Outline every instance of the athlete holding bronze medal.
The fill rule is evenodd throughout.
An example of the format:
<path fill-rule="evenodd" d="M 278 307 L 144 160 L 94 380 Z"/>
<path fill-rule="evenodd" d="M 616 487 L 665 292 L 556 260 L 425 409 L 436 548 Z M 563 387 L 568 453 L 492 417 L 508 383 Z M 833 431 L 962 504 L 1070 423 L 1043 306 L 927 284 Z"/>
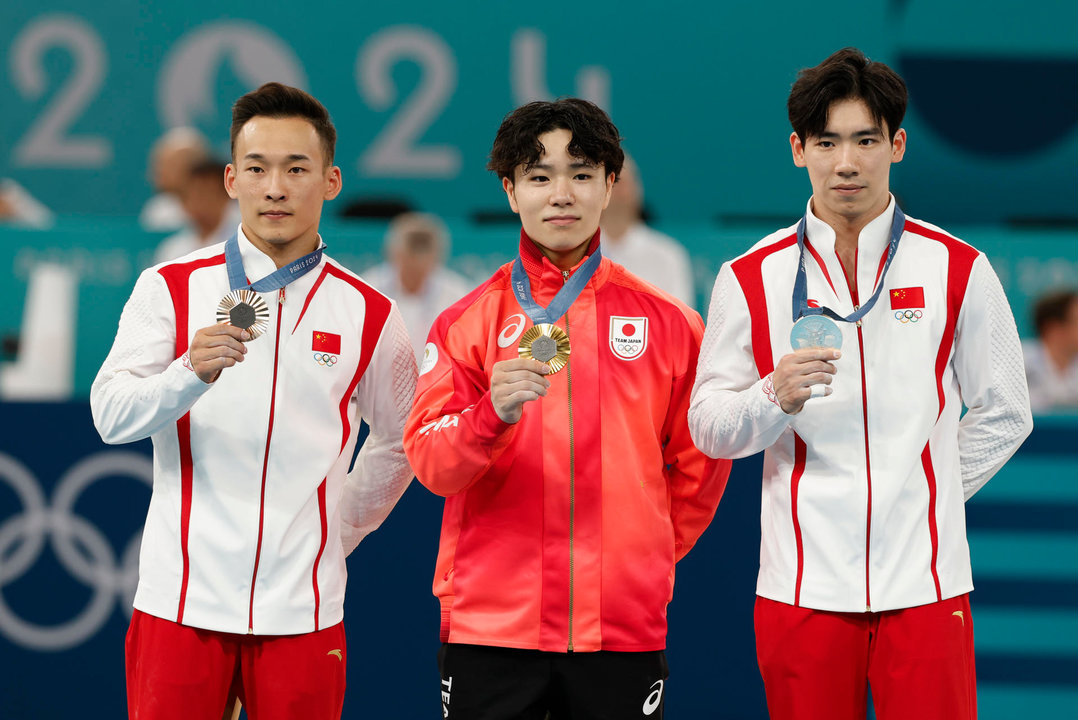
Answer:
<path fill-rule="evenodd" d="M 405 433 L 405 447 L 420 482 L 446 499 L 434 587 L 442 607 L 441 692 L 443 715 L 447 720 L 541 718 L 662 717 L 665 681 L 666 606 L 672 592 L 674 567 L 709 523 L 724 488 L 730 464 L 706 459 L 693 445 L 686 426 L 688 400 L 703 324 L 697 313 L 602 256 L 598 224 L 623 161 L 618 132 L 605 113 L 592 103 L 572 98 L 526 105 L 507 115 L 497 133 L 488 167 L 498 173 L 511 208 L 521 217 L 518 257 L 437 318 L 429 335 L 415 402 Z"/>
<path fill-rule="evenodd" d="M 113 347 L 93 384 L 90 401 L 95 424 L 106 443 L 123 443 L 151 436 L 154 448 L 153 493 L 142 538 L 138 587 L 125 649 L 129 716 L 147 720 L 238 717 L 241 702 L 250 720 L 338 720 L 342 712 L 348 656 L 343 620 L 347 554 L 385 518 L 412 478 L 401 442 L 416 375 L 414 352 L 396 304 L 325 254 L 319 226 L 323 204 L 341 190 L 341 170 L 333 164 L 336 131 L 324 106 L 303 90 L 269 82 L 234 103 L 231 128 L 232 158 L 222 177 L 226 192 L 237 200 L 242 220 L 232 238 L 144 270 L 123 312 Z M 362 422 L 371 430 L 355 455 Z"/>

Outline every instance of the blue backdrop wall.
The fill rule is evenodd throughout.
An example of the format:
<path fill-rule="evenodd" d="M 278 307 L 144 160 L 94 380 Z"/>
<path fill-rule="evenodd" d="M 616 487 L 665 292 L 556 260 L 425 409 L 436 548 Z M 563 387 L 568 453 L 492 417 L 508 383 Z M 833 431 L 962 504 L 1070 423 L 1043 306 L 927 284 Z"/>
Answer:
<path fill-rule="evenodd" d="M 149 441 L 113 449 L 100 444 L 84 402 L 52 404 L 0 404 L 4 443 L 0 456 L 0 716 L 8 720 L 124 717 L 123 643 L 137 571 L 137 548 L 150 490 Z M 966 507 L 976 587 L 972 600 L 977 639 L 980 715 L 983 720 L 1071 717 L 1078 698 L 1078 556 L 1077 418 L 1044 418 L 1016 456 Z M 367 538 L 350 558 L 345 620 L 350 648 L 345 718 L 421 719 L 440 716 L 437 662 L 439 610 L 430 591 L 442 501 L 414 482 L 382 528 Z M 670 606 L 668 713 L 671 718 L 766 718 L 766 710 L 754 652 L 752 610 L 758 558 L 760 456 L 737 462 L 716 518 L 695 549 L 679 565 L 674 600 Z"/>

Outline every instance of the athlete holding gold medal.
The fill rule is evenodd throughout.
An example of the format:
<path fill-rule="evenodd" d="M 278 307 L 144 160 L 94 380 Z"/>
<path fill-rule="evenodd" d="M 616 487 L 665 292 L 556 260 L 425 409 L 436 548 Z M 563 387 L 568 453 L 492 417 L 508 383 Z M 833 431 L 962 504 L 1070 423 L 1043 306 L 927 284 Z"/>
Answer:
<path fill-rule="evenodd" d="M 522 227 L 517 258 L 439 317 L 429 334 L 415 404 L 405 429 L 405 448 L 421 483 L 446 498 L 434 589 L 442 606 L 441 693 L 443 716 L 452 720 L 473 718 L 662 717 L 665 680 L 666 607 L 672 592 L 674 564 L 691 548 L 712 517 L 725 485 L 730 463 L 706 459 L 692 444 L 685 421 L 702 328 L 699 314 L 602 256 L 598 226 L 623 160 L 618 132 L 601 108 L 580 99 L 526 104 L 506 117 L 497 134 L 488 167 L 498 173 L 511 208 L 520 216 Z"/>

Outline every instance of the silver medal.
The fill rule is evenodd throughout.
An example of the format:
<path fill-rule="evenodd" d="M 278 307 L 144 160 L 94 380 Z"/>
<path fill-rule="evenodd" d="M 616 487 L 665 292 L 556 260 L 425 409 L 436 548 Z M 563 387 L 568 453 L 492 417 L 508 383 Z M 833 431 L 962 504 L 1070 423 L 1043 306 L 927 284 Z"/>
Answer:
<path fill-rule="evenodd" d="M 795 350 L 806 348 L 829 348 L 840 349 L 842 345 L 842 334 L 837 324 L 831 319 L 822 315 L 809 315 L 801 318 L 794 324 L 790 334 L 791 347 Z"/>

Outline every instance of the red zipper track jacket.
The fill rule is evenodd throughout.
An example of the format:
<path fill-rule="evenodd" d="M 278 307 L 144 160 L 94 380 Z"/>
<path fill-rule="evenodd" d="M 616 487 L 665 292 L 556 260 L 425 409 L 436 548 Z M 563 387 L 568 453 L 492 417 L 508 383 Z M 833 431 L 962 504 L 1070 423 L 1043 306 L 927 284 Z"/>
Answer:
<path fill-rule="evenodd" d="M 693 445 L 687 426 L 687 411 L 703 329 L 699 314 L 605 258 L 559 325 L 571 338 L 569 366 L 549 377 L 548 395 L 525 405 L 520 422 L 508 425 L 497 416 L 489 396 L 493 364 L 518 357 L 519 336 L 532 325 L 511 290 L 511 262 L 439 317 L 430 333 L 415 402 L 405 430 L 405 449 L 420 482 L 446 499 L 433 592 L 442 602 L 442 641 L 550 651 L 651 651 L 665 648 L 666 608 L 672 594 L 675 562 L 687 553 L 713 517 L 729 472 L 729 461 L 708 459 Z M 567 279 L 522 232 L 520 252 L 536 303 L 546 306 Z M 588 252 L 598 248 L 598 232 Z"/>

